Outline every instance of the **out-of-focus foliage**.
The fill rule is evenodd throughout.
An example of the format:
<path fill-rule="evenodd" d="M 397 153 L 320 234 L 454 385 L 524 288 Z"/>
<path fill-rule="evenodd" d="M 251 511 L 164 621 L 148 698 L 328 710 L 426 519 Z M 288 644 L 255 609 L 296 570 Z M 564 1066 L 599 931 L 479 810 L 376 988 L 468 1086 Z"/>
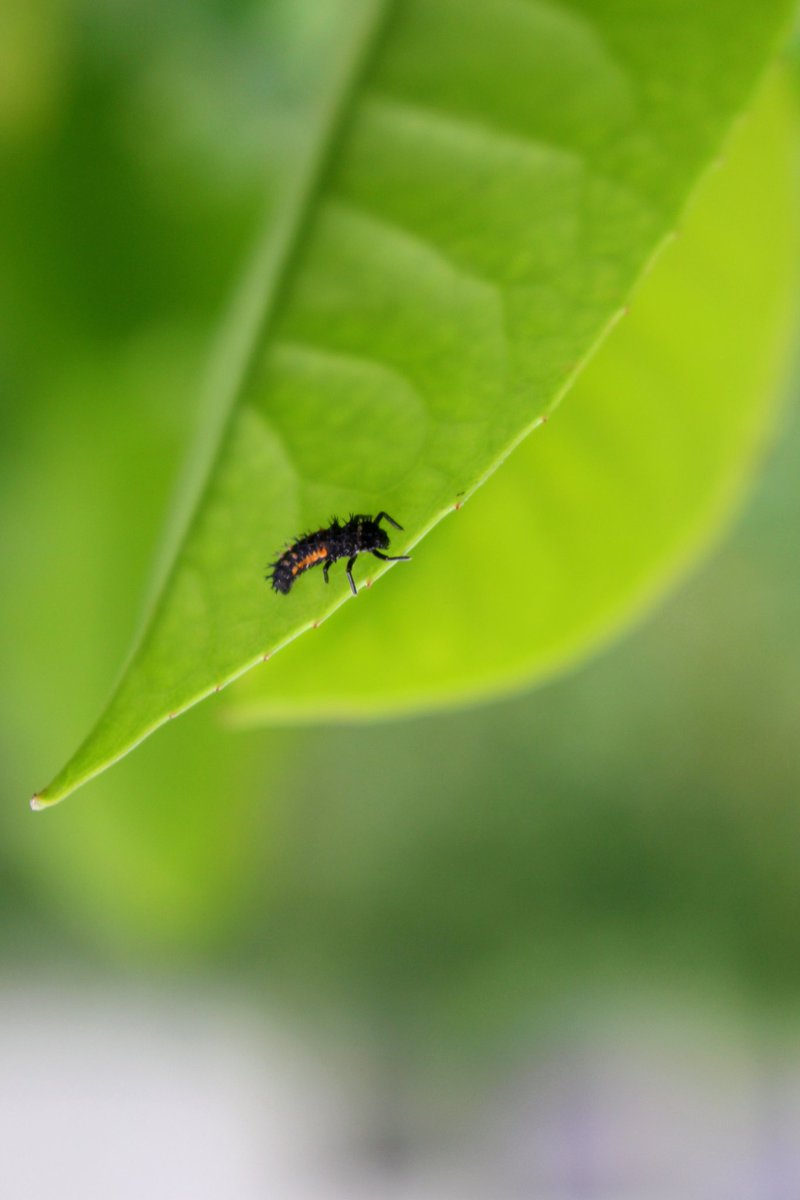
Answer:
<path fill-rule="evenodd" d="M 264 595 L 263 558 L 300 527 L 318 527 L 327 513 L 386 509 L 402 517 L 411 545 L 483 479 L 554 404 L 614 317 L 650 256 L 675 223 L 690 189 L 749 97 L 788 16 L 787 0 L 731 8 L 720 0 L 666 14 L 658 3 L 641 8 L 635 21 L 615 0 L 566 0 L 558 7 L 513 3 L 487 6 L 480 0 L 352 0 L 326 9 L 334 35 L 318 104 L 299 130 L 297 155 L 211 385 L 212 404 L 181 508 L 187 516 L 175 563 L 165 572 L 141 639 L 104 714 L 74 757 L 35 800 L 38 806 L 55 802 L 127 752 L 159 725 L 254 665 L 338 607 L 348 595 L 342 577 L 325 593 L 305 582 L 291 603 Z M 554 486 L 568 489 L 582 448 L 573 445 L 554 475 Z M 591 597 L 593 576 L 581 582 L 597 626 L 609 624 L 607 596 Z M 417 585 L 419 623 L 428 618 L 423 589 Z M 572 569 L 553 551 L 550 574 Z M 502 604 L 483 619 L 508 622 Z M 550 666 L 568 641 L 555 636 Z"/>
<path fill-rule="evenodd" d="M 279 980 L 294 1004 L 319 1017 L 318 1006 L 339 1005 L 344 1021 L 364 1012 L 402 1056 L 419 1054 L 430 1069 L 467 1049 L 496 1057 L 525 1026 L 609 995 L 711 996 L 716 1022 L 726 1013 L 789 1014 L 800 997 L 800 884 L 796 852 L 800 831 L 800 763 L 796 735 L 800 681 L 800 567 L 794 548 L 800 527 L 800 409 L 795 401 L 789 429 L 770 453 L 758 492 L 735 536 L 649 624 L 583 670 L 532 695 L 471 713 L 360 729 L 317 731 L 306 739 L 302 766 L 297 768 L 275 871 L 264 877 L 265 909 L 252 924 L 245 960 L 266 962 L 272 989 Z"/>
<path fill-rule="evenodd" d="M 216 733 L 212 709 L 126 766 L 110 788 L 98 781 L 96 799 L 74 822 L 55 822 L 33 834 L 15 799 L 42 768 L 55 769 L 91 722 L 127 648 L 159 526 L 194 418 L 197 386 L 210 339 L 264 206 L 264 149 L 288 153 L 279 108 L 299 31 L 278 6 L 142 5 L 134 28 L 119 6 L 33 2 L 0 9 L 2 53 L 14 58 L 17 74 L 5 76 L 0 123 L 0 421 L 0 526 L 5 562 L 0 608 L 3 648 L 0 688 L 0 821 L 7 914 L 19 896 L 20 914 L 56 913 L 61 935 L 91 946 L 96 938 L 113 953 L 193 955 L 219 939 L 242 904 L 255 823 L 263 821 L 263 805 L 252 792 L 253 756 Z M 276 62 L 266 75 L 251 54 L 254 42 L 276 47 Z M 282 753 L 277 743 L 270 754 L 272 778 L 279 778 Z M 187 821 L 187 786 L 192 794 L 192 821 Z"/>

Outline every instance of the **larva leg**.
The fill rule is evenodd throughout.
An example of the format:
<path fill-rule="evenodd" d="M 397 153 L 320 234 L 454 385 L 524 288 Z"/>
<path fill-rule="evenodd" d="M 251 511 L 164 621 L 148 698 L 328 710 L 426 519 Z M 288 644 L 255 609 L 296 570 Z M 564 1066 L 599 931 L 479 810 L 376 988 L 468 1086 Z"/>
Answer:
<path fill-rule="evenodd" d="M 376 524 L 385 519 L 395 528 L 402 531 L 403 527 L 392 518 L 388 513 L 381 511 L 374 519 Z"/>

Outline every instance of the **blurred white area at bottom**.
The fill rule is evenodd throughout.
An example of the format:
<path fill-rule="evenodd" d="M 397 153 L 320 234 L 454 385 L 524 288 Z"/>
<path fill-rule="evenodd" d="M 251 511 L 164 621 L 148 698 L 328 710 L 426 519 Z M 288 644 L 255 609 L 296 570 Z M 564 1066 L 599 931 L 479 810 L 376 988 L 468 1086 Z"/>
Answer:
<path fill-rule="evenodd" d="M 240 999 L 201 990 L 79 986 L 39 979 L 31 985 L 0 983 L 0 1196 L 21 1200 L 362 1200 L 716 1200 L 798 1200 L 800 1196 L 800 1041 L 780 1045 L 715 1022 L 640 1008 L 619 1014 L 605 1006 L 590 1019 L 568 1021 L 520 1047 L 500 1081 L 462 1089 L 456 1120 L 452 1101 L 441 1121 L 408 1113 L 407 1127 L 423 1134 L 385 1161 L 368 1149 L 374 1107 L 398 1107 L 366 1089 L 364 1063 L 343 1062 L 341 1050 L 323 1058 Z"/>

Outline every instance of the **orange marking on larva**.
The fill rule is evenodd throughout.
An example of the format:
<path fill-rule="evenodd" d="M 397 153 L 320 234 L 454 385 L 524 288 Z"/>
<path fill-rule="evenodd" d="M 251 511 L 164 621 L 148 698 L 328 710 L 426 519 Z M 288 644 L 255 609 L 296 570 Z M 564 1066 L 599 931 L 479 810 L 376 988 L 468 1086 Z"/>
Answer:
<path fill-rule="evenodd" d="M 315 563 L 328 556 L 328 551 L 326 546 L 321 546 L 312 551 L 303 558 L 294 563 L 291 568 L 293 576 L 306 569 Z"/>

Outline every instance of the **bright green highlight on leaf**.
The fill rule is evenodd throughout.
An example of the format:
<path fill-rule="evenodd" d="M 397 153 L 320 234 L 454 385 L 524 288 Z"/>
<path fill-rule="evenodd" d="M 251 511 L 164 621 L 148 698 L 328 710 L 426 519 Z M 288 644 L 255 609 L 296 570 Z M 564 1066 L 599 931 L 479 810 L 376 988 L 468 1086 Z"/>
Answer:
<path fill-rule="evenodd" d="M 536 681 L 573 661 L 645 607 L 706 544 L 746 482 L 770 425 L 788 340 L 797 274 L 798 204 L 790 147 L 795 125 L 786 87 L 773 78 L 754 112 L 737 132 L 723 166 L 705 180 L 676 240 L 635 295 L 630 313 L 588 366 L 549 425 L 526 441 L 462 512 L 445 521 L 416 552 L 413 573 L 400 572 L 363 607 L 347 607 L 335 624 L 294 645 L 272 664 L 245 677 L 230 691 L 231 720 L 242 725 L 281 721 L 367 719 L 485 696 Z"/>
<path fill-rule="evenodd" d="M 330 514 L 386 509 L 405 524 L 406 535 L 392 539 L 395 554 L 412 546 L 466 493 L 471 492 L 550 409 L 620 310 L 635 280 L 676 221 L 689 190 L 753 88 L 790 9 L 782 0 L 733 6 L 726 0 L 679 4 L 648 0 L 635 13 L 621 0 L 544 4 L 526 0 L 398 0 L 393 4 L 347 2 L 341 25 L 352 36 L 338 51 L 326 97 L 275 225 L 275 241 L 264 258 L 259 312 L 249 317 L 250 340 L 232 360 L 213 423 L 220 433 L 218 450 L 144 634 L 108 707 L 87 741 L 36 803 L 53 803 L 124 754 L 161 723 L 233 679 L 334 611 L 349 596 L 341 572 L 326 590 L 319 575 L 304 578 L 288 599 L 268 593 L 263 566 L 288 537 L 326 522 Z M 614 469 L 592 440 L 562 450 L 567 464 L 552 485 L 568 494 L 593 471 L 601 490 Z M 403 616 L 418 632 L 428 617 L 428 592 L 415 562 L 398 586 L 415 588 Z M 539 524 L 523 554 L 541 555 L 547 524 Z M 572 565 L 562 560 L 546 587 L 556 590 Z M 431 667 L 439 654 L 436 628 L 427 638 Z M 481 553 L 486 535 L 476 526 L 468 544 Z M 383 573 L 361 565 L 360 579 Z M 449 564 L 441 563 L 440 586 L 445 587 Z"/>

